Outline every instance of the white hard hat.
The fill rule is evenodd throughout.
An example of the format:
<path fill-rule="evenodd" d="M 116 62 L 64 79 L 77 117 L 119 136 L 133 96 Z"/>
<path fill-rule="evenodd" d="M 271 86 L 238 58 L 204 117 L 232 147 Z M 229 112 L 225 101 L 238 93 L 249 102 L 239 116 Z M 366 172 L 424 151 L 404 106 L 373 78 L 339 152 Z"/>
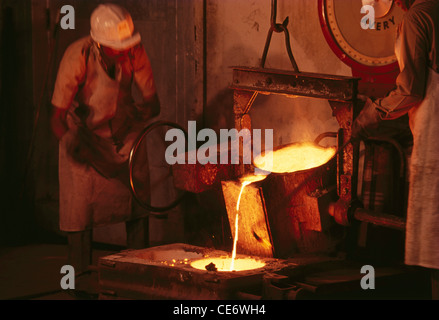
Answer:
<path fill-rule="evenodd" d="M 138 32 L 134 33 L 134 25 L 131 16 L 127 10 L 115 4 L 101 4 L 93 12 L 91 16 L 91 29 L 90 34 L 93 40 L 102 45 L 108 47 L 118 50 L 123 50 L 128 49 L 140 43 L 141 37 Z"/>

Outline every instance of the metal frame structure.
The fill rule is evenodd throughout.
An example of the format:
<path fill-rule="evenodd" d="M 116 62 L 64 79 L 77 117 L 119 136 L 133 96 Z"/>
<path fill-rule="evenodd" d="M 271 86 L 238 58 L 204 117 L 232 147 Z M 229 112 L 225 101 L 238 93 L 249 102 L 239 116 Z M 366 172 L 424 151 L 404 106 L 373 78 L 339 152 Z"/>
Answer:
<path fill-rule="evenodd" d="M 351 77 L 280 70 L 259 68 L 233 67 L 233 82 L 230 88 L 234 90 L 234 105 L 233 109 L 235 120 L 235 126 L 237 130 L 247 129 L 251 130 L 251 120 L 249 112 L 257 94 L 261 91 L 265 94 L 279 94 L 323 99 L 327 99 L 340 127 L 338 134 L 338 146 L 343 146 L 343 150 L 339 153 L 337 163 L 337 191 L 339 199 L 333 206 L 332 214 L 338 223 L 344 225 L 349 225 L 349 216 L 348 211 L 356 197 L 358 169 L 358 145 L 350 144 L 352 122 L 359 112 L 357 94 L 358 78 Z"/>

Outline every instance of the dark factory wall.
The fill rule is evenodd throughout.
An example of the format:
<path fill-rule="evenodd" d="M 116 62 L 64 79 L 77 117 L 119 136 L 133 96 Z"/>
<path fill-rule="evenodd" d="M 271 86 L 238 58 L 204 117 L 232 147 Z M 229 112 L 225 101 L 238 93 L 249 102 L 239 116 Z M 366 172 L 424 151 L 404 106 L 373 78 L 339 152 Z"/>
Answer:
<path fill-rule="evenodd" d="M 77 0 L 72 3 L 75 9 L 75 30 L 58 30 L 58 41 L 54 37 L 54 24 L 61 7 L 72 1 L 58 0 L 2 0 L 2 37 L 2 95 L 1 120 L 2 124 L 1 147 L 2 188 L 9 191 L 1 193 L 1 238 L 14 239 L 20 236 L 31 240 L 35 237 L 25 228 L 37 229 L 39 233 L 58 234 L 58 202 L 57 143 L 48 125 L 50 110 L 49 102 L 58 65 L 64 51 L 71 42 L 89 33 L 89 15 L 99 3 L 114 2 L 126 7 L 132 14 L 135 25 L 142 35 L 142 41 L 150 58 L 162 106 L 160 119 L 174 121 L 186 127 L 189 120 L 199 121 L 198 129 L 205 127 L 216 129 L 233 127 L 233 94 L 229 87 L 232 77 L 231 66 L 241 65 L 255 67 L 259 65 L 270 21 L 270 0 L 247 1 L 218 0 Z M 275 146 L 305 138 L 303 134 L 314 137 L 324 131 L 332 131 L 338 128 L 327 102 L 309 99 L 277 97 L 259 97 L 251 113 L 254 128 L 276 128 L 274 134 Z M 316 2 L 305 0 L 279 1 L 279 21 L 289 15 L 292 48 L 301 71 L 350 75 L 350 69 L 336 58 L 326 43 L 320 29 Z M 184 225 L 181 209 L 172 211 L 166 220 L 151 219 L 151 244 L 184 240 Z M 290 69 L 283 37 L 274 35 L 267 61 L 267 67 Z M 26 155 L 32 135 L 32 126 L 37 110 L 39 110 L 28 177 L 26 201 L 20 200 L 18 191 L 23 181 Z M 205 195 L 200 215 L 194 215 L 186 228 L 191 234 L 201 232 L 194 223 L 212 213 L 218 206 L 215 195 Z M 96 240 L 122 244 L 124 240 L 124 226 L 117 225 L 95 231 Z M 52 68 L 48 68 L 52 48 L 54 48 Z M 206 220 L 208 224 L 215 225 L 217 221 Z M 305 17 L 307 23 L 298 22 Z"/>
<path fill-rule="evenodd" d="M 17 1 L 1 1 L 1 64 L 2 68 L 1 89 L 1 176 L 2 190 L 1 197 L 0 236 L 3 242 L 32 241 L 39 237 L 63 235 L 58 231 L 58 146 L 49 126 L 50 100 L 59 63 L 67 46 L 74 41 L 89 34 L 91 13 L 98 4 L 112 2 L 124 6 L 131 13 L 136 27 L 142 36 L 142 42 L 150 58 L 162 108 L 159 119 L 177 122 L 186 127 L 188 120 L 201 120 L 203 104 L 203 1 L 153 0 L 149 1 L 133 0 L 104 1 L 100 0 L 78 0 L 73 3 L 75 11 L 75 30 L 55 29 L 55 22 L 62 6 L 73 2 L 61 0 L 21 0 Z M 165 221 L 154 219 L 150 224 L 152 243 L 182 239 L 183 230 L 180 209 L 174 209 Z M 105 242 L 124 244 L 124 227 L 120 225 L 96 232 L 95 236 Z M 33 133 L 32 156 L 26 166 L 26 158 Z M 38 120 L 36 128 L 32 131 L 34 118 Z M 23 178 L 26 168 L 28 173 L 25 185 Z"/>
<path fill-rule="evenodd" d="M 207 87 L 206 92 L 207 100 L 205 117 L 207 126 L 215 128 L 224 128 L 234 122 L 230 117 L 231 109 L 223 106 L 233 103 L 232 92 L 227 89 L 232 79 L 232 66 L 242 66 L 259 67 L 268 31 L 270 27 L 271 1 L 267 0 L 245 1 L 223 0 L 207 0 L 206 8 L 207 34 Z M 300 97 L 290 98 L 275 95 L 265 96 L 259 95 L 250 111 L 253 128 L 274 129 L 274 142 L 275 146 L 303 140 L 312 140 L 322 132 L 338 130 L 338 123 L 332 115 L 331 109 L 327 101 Z M 303 0 L 278 1 L 277 20 L 278 24 L 289 16 L 288 26 L 292 51 L 300 71 L 351 76 L 353 71 L 335 56 L 326 42 L 320 27 L 317 1 Z M 275 33 L 272 38 L 265 66 L 269 68 L 292 70 L 286 48 L 284 35 Z"/>
<path fill-rule="evenodd" d="M 1 72 L 0 93 L 0 179 L 1 183 L 0 202 L 0 242 L 16 243 L 23 242 L 33 231 L 34 218 L 32 207 L 33 190 L 24 184 L 27 154 L 32 132 L 32 122 L 34 106 L 32 99 L 32 84 L 31 6 L 29 1 L 13 1 L 5 0 L 1 2 L 0 27 L 0 68 Z"/>

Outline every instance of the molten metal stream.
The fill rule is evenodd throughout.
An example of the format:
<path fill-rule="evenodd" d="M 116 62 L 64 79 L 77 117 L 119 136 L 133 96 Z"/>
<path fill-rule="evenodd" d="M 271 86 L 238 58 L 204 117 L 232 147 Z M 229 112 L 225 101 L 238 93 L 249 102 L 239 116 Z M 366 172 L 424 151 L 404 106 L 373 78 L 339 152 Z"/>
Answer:
<path fill-rule="evenodd" d="M 317 146 L 311 143 L 302 143 L 288 146 L 274 151 L 266 156 L 260 156 L 256 158 L 254 162 L 257 167 L 268 172 L 283 173 L 290 173 L 313 168 L 324 164 L 330 160 L 336 153 L 336 148 L 325 148 Z M 260 268 L 264 266 L 263 262 L 248 258 L 244 259 L 236 259 L 236 255 L 238 239 L 239 219 L 239 211 L 241 199 L 246 186 L 254 182 L 264 180 L 267 176 L 263 175 L 245 176 L 241 181 L 241 187 L 236 206 L 235 229 L 234 242 L 233 246 L 232 257 L 208 258 L 195 261 L 191 263 L 192 267 L 203 270 L 206 269 L 208 264 L 213 264 L 217 271 L 240 271 Z"/>
<path fill-rule="evenodd" d="M 235 226 L 235 232 L 233 249 L 232 254 L 232 259 L 230 269 L 230 271 L 233 271 L 235 267 L 236 251 L 238 239 L 239 219 L 239 210 L 241 198 L 245 187 L 253 182 L 264 180 L 266 176 L 261 175 L 258 175 L 254 176 L 248 176 L 243 178 L 244 181 L 242 182 L 241 189 L 239 194 L 237 203 L 236 207 Z"/>
<path fill-rule="evenodd" d="M 241 183 L 241 189 L 238 198 L 236 206 L 235 230 L 233 250 L 232 253 L 232 257 L 204 258 L 206 259 L 197 260 L 191 263 L 191 267 L 202 270 L 207 269 L 207 265 L 213 264 L 217 271 L 223 272 L 224 271 L 241 271 L 257 269 L 262 267 L 266 264 L 264 262 L 249 258 L 236 259 L 237 244 L 238 240 L 239 220 L 239 211 L 242 195 L 246 186 L 254 182 L 263 180 L 268 176 L 262 175 L 250 175 L 242 178 Z"/>
<path fill-rule="evenodd" d="M 272 152 L 268 157 L 257 157 L 255 160 L 255 165 L 259 168 L 270 172 L 283 173 L 290 173 L 320 166 L 329 161 L 335 153 L 336 149 L 334 148 L 324 148 L 311 143 L 303 143 L 299 144 L 294 144 Z M 243 180 L 236 207 L 235 230 L 234 241 L 230 271 L 234 270 L 234 265 L 236 257 L 236 249 L 238 240 L 239 216 L 239 208 L 242 194 L 246 186 L 253 182 L 260 181 L 266 178 L 266 176 L 246 176 Z"/>
<path fill-rule="evenodd" d="M 237 203 L 236 207 L 235 226 L 235 232 L 233 249 L 232 254 L 232 259 L 230 268 L 230 272 L 234 270 L 234 264 L 236 257 L 236 250 L 238 239 L 238 234 L 239 222 L 238 224 L 239 216 L 239 207 L 242 194 L 245 187 L 246 186 L 252 182 L 247 181 L 243 181 L 242 184 Z"/>

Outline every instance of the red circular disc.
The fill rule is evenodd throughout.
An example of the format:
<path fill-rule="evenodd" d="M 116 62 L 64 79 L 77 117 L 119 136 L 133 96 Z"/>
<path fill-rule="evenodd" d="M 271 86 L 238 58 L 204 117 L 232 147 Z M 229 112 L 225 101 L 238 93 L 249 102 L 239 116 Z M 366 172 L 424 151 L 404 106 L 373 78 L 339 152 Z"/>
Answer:
<path fill-rule="evenodd" d="M 393 5 L 382 17 L 376 18 L 375 25 L 375 29 L 365 30 L 361 28 L 360 23 L 362 18 L 365 14 L 361 14 L 362 1 L 358 0 L 318 0 L 319 17 L 322 31 L 326 40 L 332 51 L 336 54 L 339 59 L 352 68 L 355 73 L 376 75 L 379 74 L 391 73 L 398 69 L 398 64 L 393 54 L 394 38 L 396 35 L 396 29 L 402 18 L 403 14 L 402 10 Z M 388 55 L 380 56 L 384 51 Z"/>

